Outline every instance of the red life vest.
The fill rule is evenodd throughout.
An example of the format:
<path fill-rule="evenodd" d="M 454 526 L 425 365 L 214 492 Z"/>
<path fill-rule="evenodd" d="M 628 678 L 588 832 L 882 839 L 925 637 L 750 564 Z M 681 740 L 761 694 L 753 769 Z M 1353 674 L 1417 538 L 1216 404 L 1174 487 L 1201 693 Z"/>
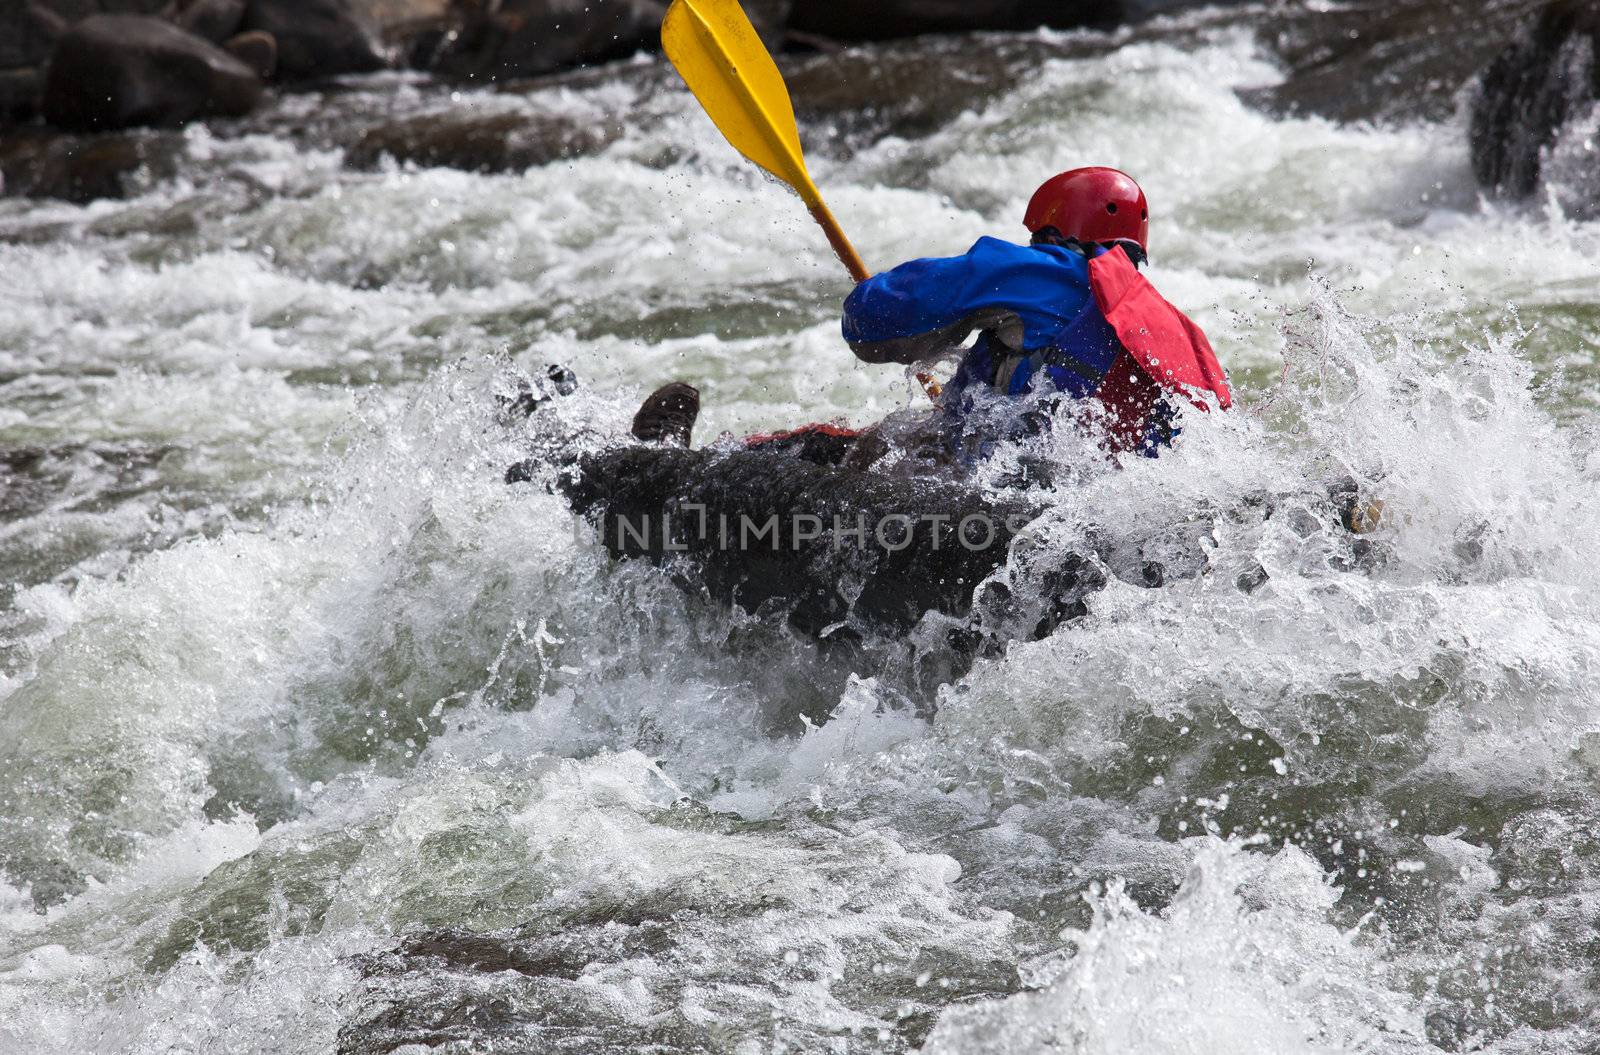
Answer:
<path fill-rule="evenodd" d="M 1108 411 L 1107 431 L 1115 450 L 1134 450 L 1143 443 L 1146 426 L 1154 406 L 1164 392 L 1179 395 L 1203 411 L 1211 408 L 1201 393 L 1213 394 L 1222 410 L 1231 407 L 1232 398 L 1226 377 L 1203 331 L 1184 314 L 1164 299 L 1122 252 L 1112 250 L 1089 261 L 1090 284 L 1098 306 L 1126 350 L 1116 358 L 1095 395 Z"/>

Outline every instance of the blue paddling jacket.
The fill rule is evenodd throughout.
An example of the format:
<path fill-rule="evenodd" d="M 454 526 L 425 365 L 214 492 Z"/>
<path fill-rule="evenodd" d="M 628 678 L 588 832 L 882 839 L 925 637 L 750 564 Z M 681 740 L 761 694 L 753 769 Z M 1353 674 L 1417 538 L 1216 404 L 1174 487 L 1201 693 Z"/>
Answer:
<path fill-rule="evenodd" d="M 985 384 L 1013 397 L 1031 390 L 1034 375 L 1042 368 L 1055 388 L 1079 397 L 1093 394 L 1121 347 L 1116 335 L 1095 304 L 1090 288 L 1087 258 L 1072 249 L 1053 245 L 1021 246 L 985 236 L 961 257 L 916 259 L 861 282 L 845 301 L 842 331 L 855 354 L 865 362 L 910 364 L 932 359 L 963 343 L 975 329 L 984 334 L 965 357 L 947 389 L 954 402 L 970 385 Z"/>
<path fill-rule="evenodd" d="M 1094 245 L 1016 245 L 996 239 L 979 239 L 964 255 L 915 260 L 861 282 L 845 300 L 843 333 L 856 357 L 871 363 L 922 363 L 957 348 L 977 329 L 980 337 L 963 358 L 940 401 L 958 430 L 984 393 L 1014 397 L 1039 392 L 1098 401 L 1108 448 L 1152 456 L 1174 440 L 1176 409 L 1165 395 L 1177 395 L 1199 410 L 1229 407 L 1232 397 L 1227 378 L 1201 328 L 1161 297 L 1122 251 Z M 1005 428 L 1012 438 L 1038 428 L 1038 414 Z M 982 436 L 974 456 L 990 446 Z"/>
<path fill-rule="evenodd" d="M 1115 411 L 1114 447 L 1152 454 L 1171 439 L 1173 410 L 1162 398 L 1160 387 L 1126 353 L 1117 331 L 1100 307 L 1092 279 L 1096 267 L 1115 254 L 1117 266 L 1139 277 L 1124 255 L 1091 245 L 1088 258 L 1078 249 L 1048 244 L 1022 246 L 985 236 L 960 257 L 916 259 L 860 283 L 845 301 L 842 331 L 853 352 L 865 362 L 911 364 L 928 361 L 960 346 L 975 330 L 981 337 L 965 355 L 940 400 L 944 409 L 959 425 L 986 389 L 1004 397 L 1054 391 L 1077 400 L 1097 396 Z"/>

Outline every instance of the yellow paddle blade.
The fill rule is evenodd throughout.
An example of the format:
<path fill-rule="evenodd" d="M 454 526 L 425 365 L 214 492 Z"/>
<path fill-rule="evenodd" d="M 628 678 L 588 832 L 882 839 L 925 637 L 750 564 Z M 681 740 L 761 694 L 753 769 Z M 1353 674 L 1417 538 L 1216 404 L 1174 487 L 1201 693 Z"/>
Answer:
<path fill-rule="evenodd" d="M 778 69 L 737 0 L 673 0 L 661 29 L 662 49 L 719 130 L 741 154 L 796 190 L 809 207 L 820 204 L 820 196 L 806 168 L 790 97 Z"/>

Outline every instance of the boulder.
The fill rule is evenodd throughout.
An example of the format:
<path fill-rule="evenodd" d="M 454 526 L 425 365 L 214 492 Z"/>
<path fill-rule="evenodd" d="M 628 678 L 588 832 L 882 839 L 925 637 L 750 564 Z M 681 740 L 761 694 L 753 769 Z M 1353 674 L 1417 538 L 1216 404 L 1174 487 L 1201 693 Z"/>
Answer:
<path fill-rule="evenodd" d="M 169 131 L 135 131 L 88 135 L 67 134 L 40 127 L 18 129 L 0 140 L 0 176 L 6 194 L 39 198 L 57 198 L 81 204 L 100 198 L 120 198 L 155 180 L 174 177 L 185 149 L 182 133 Z"/>
<path fill-rule="evenodd" d="M 236 35 L 225 42 L 224 49 L 237 58 L 264 80 L 272 77 L 276 70 L 277 62 L 277 44 L 272 35 L 261 30 L 253 30 Z"/>
<path fill-rule="evenodd" d="M 1530 197 L 1539 187 L 1547 158 L 1568 123 L 1591 118 L 1600 99 L 1600 6 L 1581 0 L 1559 0 L 1542 9 L 1519 36 L 1489 64 L 1482 77 L 1471 109 L 1470 140 L 1473 169 L 1481 186 L 1508 197 Z M 1590 168 L 1600 168 L 1591 156 Z"/>
<path fill-rule="evenodd" d="M 281 80 L 308 80 L 347 74 L 371 72 L 383 68 L 386 63 L 371 32 L 354 13 L 346 0 L 248 0 L 241 29 L 262 31 L 272 35 L 277 45 L 277 78 Z"/>
<path fill-rule="evenodd" d="M 242 23 L 245 14 L 246 0 L 178 0 L 178 6 L 170 11 L 169 17 L 181 28 L 213 43 L 220 44 L 235 35 Z"/>
<path fill-rule="evenodd" d="M 50 8 L 30 3 L 18 3 L 14 2 L 0 3 L 0 69 L 44 66 L 56 42 L 67 27 L 67 22 L 62 16 Z"/>
<path fill-rule="evenodd" d="M 459 31 L 443 45 L 432 64 L 435 71 L 446 77 L 475 82 L 494 82 L 546 74 L 557 70 L 624 57 L 641 49 L 657 47 L 665 5 L 654 0 L 505 0 L 501 3 L 472 3 L 465 12 Z"/>
<path fill-rule="evenodd" d="M 41 108 L 46 119 L 57 127 L 74 130 L 112 129 L 141 125 L 177 125 L 198 117 L 217 115 L 238 116 L 251 110 L 260 98 L 262 83 L 252 70 L 227 52 L 158 18 L 130 15 L 98 15 L 79 21 L 61 38 L 52 57 L 46 77 Z"/>
<path fill-rule="evenodd" d="M 353 168 L 374 168 L 386 157 L 427 167 L 448 167 L 477 172 L 523 171 L 528 168 L 597 152 L 616 138 L 616 124 L 602 126 L 553 115 L 535 116 L 518 113 L 483 115 L 469 113 L 446 112 L 382 123 L 367 130 L 347 152 L 346 164 Z"/>
<path fill-rule="evenodd" d="M 398 39 L 403 39 L 418 27 L 443 25 L 449 21 L 457 4 L 449 0 L 349 0 L 351 12 L 360 22 L 374 30 L 386 44 Z"/>
<path fill-rule="evenodd" d="M 57 40 L 74 23 L 96 14 L 125 14 L 158 15 L 174 0 L 0 0 L 0 69 L 45 65 Z"/>
<path fill-rule="evenodd" d="M 793 10 L 793 0 L 740 0 L 745 12 L 769 49 L 775 52 L 781 50 L 786 40 L 788 24 Z"/>
<path fill-rule="evenodd" d="M 932 33 L 954 33 L 978 30 L 1022 30 L 1043 26 L 1065 28 L 1089 26 L 1106 27 L 1119 23 L 1126 16 L 1123 0 L 875 0 L 869 3 L 851 3 L 838 0 L 794 0 L 789 22 L 791 29 L 828 38 L 851 41 L 882 40 Z"/>
<path fill-rule="evenodd" d="M 9 69 L 0 69 L 0 125 L 29 119 L 36 113 L 43 82 L 43 71 L 36 67 L 21 67 Z"/>
<path fill-rule="evenodd" d="M 1444 121 L 1454 117 L 1462 90 L 1544 0 L 1351 0 L 1330 8 L 1308 4 L 1275 6 L 1251 18 L 1260 39 L 1277 54 L 1286 72 L 1282 83 L 1242 93 L 1248 100 L 1276 113 L 1315 113 L 1341 121 L 1374 120 L 1399 123 L 1417 120 Z"/>
<path fill-rule="evenodd" d="M 837 53 L 805 56 L 782 56 L 779 60 L 805 135 L 813 128 L 827 128 L 826 140 L 806 145 L 823 153 L 851 152 L 863 149 L 887 135 L 914 137 L 928 135 L 965 111 L 983 108 L 986 102 L 1014 90 L 1031 69 L 1051 60 L 1103 54 L 1110 45 L 1101 37 L 1049 40 L 1036 35 L 994 35 L 977 38 L 931 38 L 853 47 Z"/>
<path fill-rule="evenodd" d="M 455 4 L 450 0 L 349 0 L 354 16 L 375 34 L 383 51 L 401 65 L 425 68 L 427 58 L 437 53 L 455 23 Z M 417 62 L 417 56 L 423 56 L 424 62 Z"/>

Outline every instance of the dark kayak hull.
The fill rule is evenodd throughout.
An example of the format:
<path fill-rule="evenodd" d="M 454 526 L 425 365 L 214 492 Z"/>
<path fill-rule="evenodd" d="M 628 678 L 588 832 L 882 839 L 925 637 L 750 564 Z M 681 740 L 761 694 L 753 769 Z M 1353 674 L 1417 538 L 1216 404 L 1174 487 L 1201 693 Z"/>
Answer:
<path fill-rule="evenodd" d="M 977 589 L 1007 563 L 1018 536 L 1043 508 L 1022 498 L 997 495 L 962 485 L 819 465 L 781 451 L 625 447 L 581 457 L 559 486 L 574 510 L 594 523 L 606 548 L 617 558 L 649 560 L 687 573 L 712 597 L 760 615 L 781 614 L 805 634 L 826 635 L 846 629 L 871 633 L 904 633 L 932 613 L 970 621 Z M 1030 577 L 1047 588 L 1044 608 L 1024 616 L 1040 630 L 1082 610 L 1082 597 L 1104 585 L 1104 576 L 1089 562 L 1071 555 Z M 1015 607 L 1011 589 L 989 581 L 978 598 L 989 610 Z"/>

